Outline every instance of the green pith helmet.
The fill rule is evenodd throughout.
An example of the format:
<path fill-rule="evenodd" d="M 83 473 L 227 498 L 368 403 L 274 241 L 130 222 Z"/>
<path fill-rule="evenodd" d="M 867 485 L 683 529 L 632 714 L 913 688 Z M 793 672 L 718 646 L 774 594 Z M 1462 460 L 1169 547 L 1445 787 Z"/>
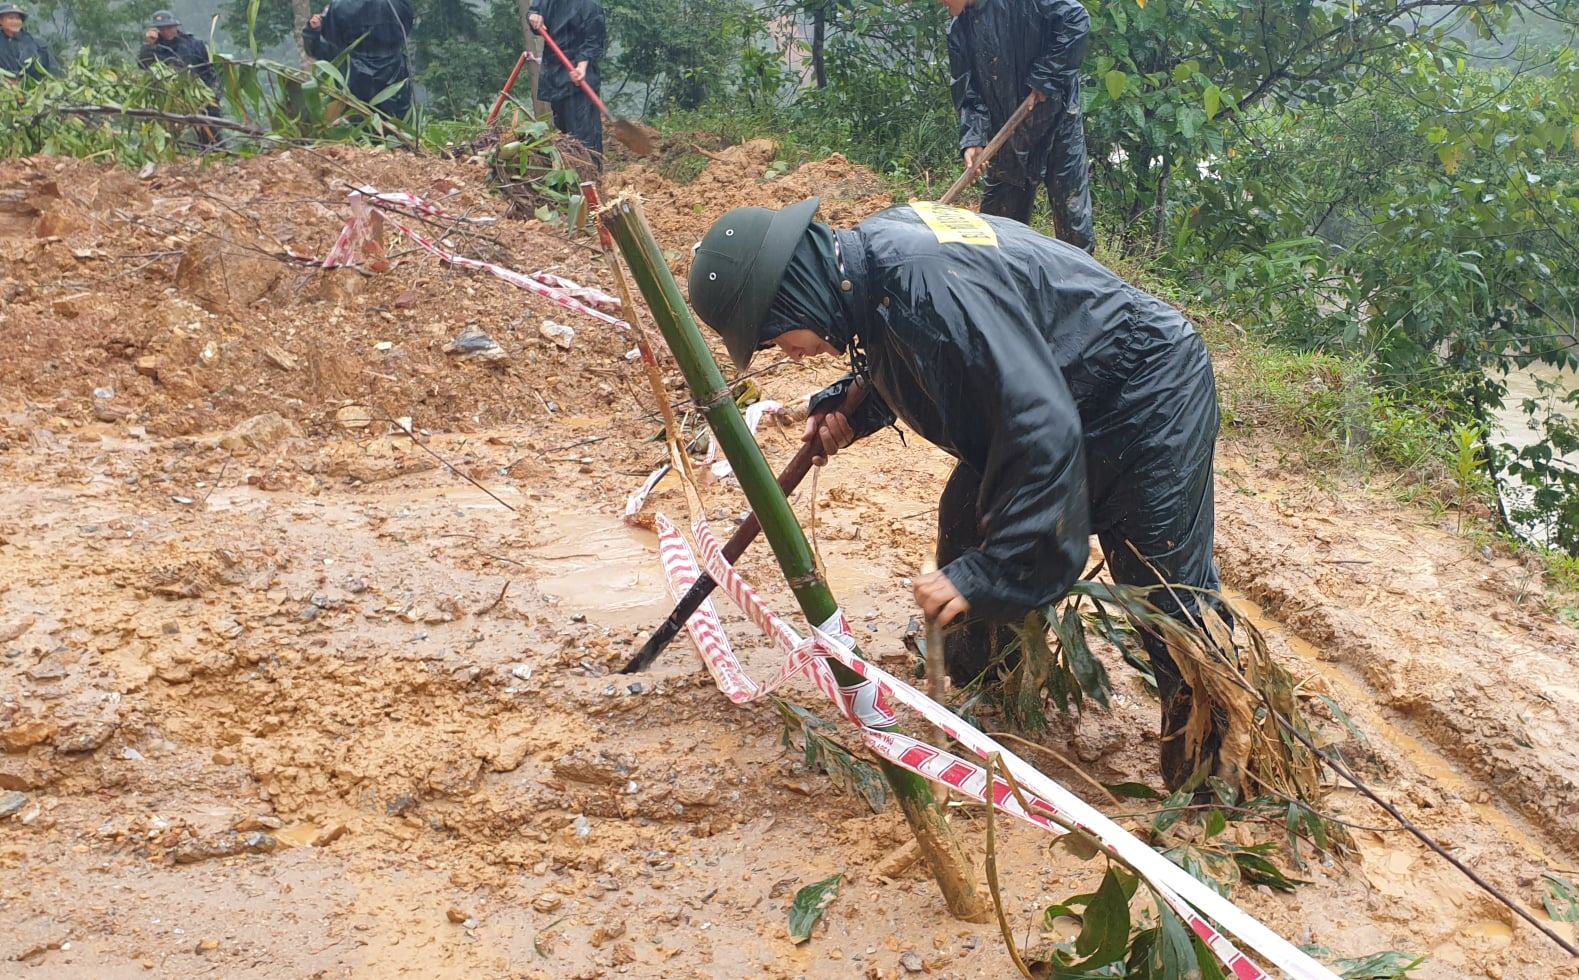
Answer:
<path fill-rule="evenodd" d="M 24 9 L 14 3 L 4 3 L 0 5 L 0 15 L 11 14 L 15 14 L 21 17 L 25 24 L 28 14 Z"/>
<path fill-rule="evenodd" d="M 755 207 L 736 208 L 719 219 L 695 248 L 689 279 L 689 297 L 692 308 L 722 339 L 738 371 L 745 371 L 758 347 L 760 327 L 776 295 L 792 255 L 818 209 L 820 198 L 814 197 L 777 211 Z"/>
<path fill-rule="evenodd" d="M 166 10 L 158 10 L 153 13 L 146 24 L 147 28 L 179 27 L 181 23 L 173 12 Z"/>

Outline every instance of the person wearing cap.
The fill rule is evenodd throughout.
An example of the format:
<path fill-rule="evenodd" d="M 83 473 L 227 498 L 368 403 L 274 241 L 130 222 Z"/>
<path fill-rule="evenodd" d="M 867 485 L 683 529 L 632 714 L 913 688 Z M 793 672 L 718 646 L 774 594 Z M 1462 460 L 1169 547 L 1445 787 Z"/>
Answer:
<path fill-rule="evenodd" d="M 219 81 L 206 44 L 189 33 L 182 31 L 180 20 L 169 10 L 158 10 L 146 22 L 142 46 L 138 55 L 138 65 L 146 69 L 157 62 L 189 71 L 217 92 Z"/>
<path fill-rule="evenodd" d="M 947 35 L 952 80 L 951 93 L 959 118 L 961 152 L 968 167 L 1029 94 L 1037 99 L 1034 109 L 987 167 L 980 211 L 1029 224 L 1038 187 L 1045 185 L 1057 237 L 1089 252 L 1095 247 L 1088 164 L 1082 114 L 1080 73 L 1090 29 L 1090 15 L 1079 0 L 939 0 L 953 18 Z"/>
<path fill-rule="evenodd" d="M 412 105 L 412 87 L 406 47 L 416 20 L 412 0 L 333 0 L 323 11 L 312 15 L 303 31 L 303 44 L 309 55 L 320 60 L 332 60 L 350 52 L 346 73 L 347 85 L 354 96 L 373 105 L 382 115 L 397 119 L 405 117 Z M 397 86 L 390 95 L 383 95 L 393 86 Z"/>
<path fill-rule="evenodd" d="M 63 74 L 62 67 L 45 44 L 34 37 L 25 29 L 27 12 L 16 3 L 0 3 L 0 77 L 20 78 L 25 75 L 37 78 Z"/>
<path fill-rule="evenodd" d="M 1197 589 L 1215 593 L 1220 584 L 1213 558 L 1213 460 L 1219 417 L 1211 359 L 1196 329 L 1173 307 L 1129 284 L 1081 250 L 1010 220 L 922 202 L 890 208 L 845 231 L 814 222 L 816 198 L 781 210 L 738 208 L 717 221 L 694 251 L 688 296 L 699 317 L 720 335 L 736 367 L 744 372 L 759 349 L 775 346 L 793 358 L 846 356 L 872 389 L 853 419 L 834 414 L 805 433 L 828 455 L 898 419 L 958 461 L 940 499 L 936 556 L 940 571 L 914 579 L 914 598 L 928 621 L 963 624 L 946 646 L 946 665 L 956 687 L 970 683 L 988 669 L 1023 617 L 1062 598 L 1088 565 L 1090 534 L 1097 534 L 1113 580 L 1124 584 L 1186 586 L 1150 593 L 1155 606 L 1186 620 L 1198 609 Z M 1159 636 L 1144 636 L 1163 702 L 1163 773 L 1170 786 L 1179 786 L 1197 769 L 1180 736 L 1190 708 L 1191 692 Z"/>
<path fill-rule="evenodd" d="M 207 85 L 218 96 L 219 80 L 206 44 L 189 33 L 180 30 L 181 22 L 170 10 L 158 10 L 152 14 L 145 26 L 144 41 L 137 59 L 140 66 L 146 70 L 156 63 L 162 63 L 175 69 L 188 71 Z M 218 132 L 211 127 L 201 126 L 196 129 L 200 143 L 205 147 L 214 147 L 220 142 Z M 223 111 L 217 103 L 204 108 L 204 114 L 211 117 L 219 117 Z"/>

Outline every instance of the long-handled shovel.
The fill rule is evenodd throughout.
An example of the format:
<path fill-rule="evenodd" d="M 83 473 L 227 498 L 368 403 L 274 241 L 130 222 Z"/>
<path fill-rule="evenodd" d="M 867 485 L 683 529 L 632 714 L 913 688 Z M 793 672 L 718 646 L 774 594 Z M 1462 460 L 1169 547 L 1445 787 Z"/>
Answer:
<path fill-rule="evenodd" d="M 654 146 L 651 134 L 637 123 L 612 116 L 602 100 L 583 78 L 577 82 L 585 95 L 592 101 L 606 121 L 614 137 L 635 153 L 642 156 L 652 153 Z M 574 73 L 575 67 L 545 28 L 538 29 L 546 45 L 570 73 Z"/>
<path fill-rule="evenodd" d="M 523 51 L 508 78 L 491 109 L 485 123 L 485 128 L 492 128 L 500 112 L 526 64 L 532 59 L 531 52 Z"/>
<path fill-rule="evenodd" d="M 716 587 L 716 583 L 704 572 L 635 656 L 621 669 L 624 674 L 639 672 L 648 668 L 680 631 L 689 618 Z M 990 161 L 1034 108 L 1036 100 L 1034 95 L 1027 97 L 988 144 L 973 166 L 967 169 L 939 200 L 941 204 L 952 204 L 964 190 L 975 182 Z M 808 472 L 820 448 L 815 440 L 803 445 L 780 475 L 778 482 L 786 493 L 792 492 Z M 738 560 L 761 530 L 754 513 L 738 529 L 725 545 L 724 555 L 731 562 Z M 864 385 L 853 385 L 842 404 L 834 410 L 848 417 L 865 395 Z M 937 642 L 928 644 L 933 659 L 940 659 L 943 645 L 939 637 Z M 929 679 L 943 677 L 940 662 L 929 665 Z"/>

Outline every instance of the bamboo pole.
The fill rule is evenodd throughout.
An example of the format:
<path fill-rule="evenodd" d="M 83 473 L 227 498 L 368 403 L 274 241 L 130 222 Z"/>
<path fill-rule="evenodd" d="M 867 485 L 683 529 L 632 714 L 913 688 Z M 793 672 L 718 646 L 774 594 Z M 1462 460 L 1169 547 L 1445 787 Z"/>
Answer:
<path fill-rule="evenodd" d="M 822 624 L 833 618 L 840 607 L 817 569 L 808 541 L 772 471 L 733 400 L 728 387 L 689 310 L 636 200 L 625 196 L 609 204 L 598 216 L 617 244 L 714 435 L 732 467 L 805 617 L 813 624 Z M 991 910 L 977 889 L 974 871 L 926 779 L 885 762 L 880 766 L 953 915 L 967 921 L 986 922 Z M 841 685 L 854 685 L 861 677 L 837 662 L 829 664 Z"/>

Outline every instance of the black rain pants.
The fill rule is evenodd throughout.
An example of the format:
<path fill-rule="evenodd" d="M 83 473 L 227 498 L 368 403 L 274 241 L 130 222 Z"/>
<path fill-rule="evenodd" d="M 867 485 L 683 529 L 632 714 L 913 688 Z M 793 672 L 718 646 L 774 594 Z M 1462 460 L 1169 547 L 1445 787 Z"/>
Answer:
<path fill-rule="evenodd" d="M 1057 238 L 1089 253 L 1094 249 L 1093 215 L 1089 184 L 1087 153 L 1082 114 L 1077 107 L 1073 112 L 1062 112 L 1052 126 L 1045 170 L 1040 178 L 1018 184 L 990 175 L 984 180 L 981 212 L 1030 224 L 1035 195 L 1039 185 L 1045 185 Z"/>
<path fill-rule="evenodd" d="M 1215 381 L 1203 342 L 1192 336 L 1191 351 L 1180 356 L 1194 364 L 1194 371 L 1179 372 L 1177 363 L 1161 363 L 1141 371 L 1124 385 L 1151 391 L 1149 412 L 1126 412 L 1108 424 L 1102 419 L 1089 420 L 1085 441 L 1092 492 L 1092 522 L 1114 583 L 1139 586 L 1178 585 L 1219 592 L 1220 580 L 1213 553 L 1215 531 L 1213 461 L 1219 418 Z M 1181 784 L 1191 773 L 1180 732 L 1189 713 L 1191 693 L 1161 638 L 1142 630 L 1142 642 L 1152 664 L 1162 703 L 1162 772 L 1170 788 Z M 978 508 L 980 477 L 968 465 L 957 464 L 940 498 L 936 562 L 941 568 L 982 541 Z M 956 688 L 972 683 L 1015 638 L 1013 624 L 971 620 L 949 634 L 945 655 L 949 674 Z M 1165 613 L 1188 622 L 1194 618 L 1198 598 L 1194 593 L 1159 589 L 1149 594 L 1149 601 Z M 1152 375 L 1178 374 L 1177 382 L 1160 392 Z M 1231 628 L 1232 612 L 1214 603 L 1214 607 Z"/>

